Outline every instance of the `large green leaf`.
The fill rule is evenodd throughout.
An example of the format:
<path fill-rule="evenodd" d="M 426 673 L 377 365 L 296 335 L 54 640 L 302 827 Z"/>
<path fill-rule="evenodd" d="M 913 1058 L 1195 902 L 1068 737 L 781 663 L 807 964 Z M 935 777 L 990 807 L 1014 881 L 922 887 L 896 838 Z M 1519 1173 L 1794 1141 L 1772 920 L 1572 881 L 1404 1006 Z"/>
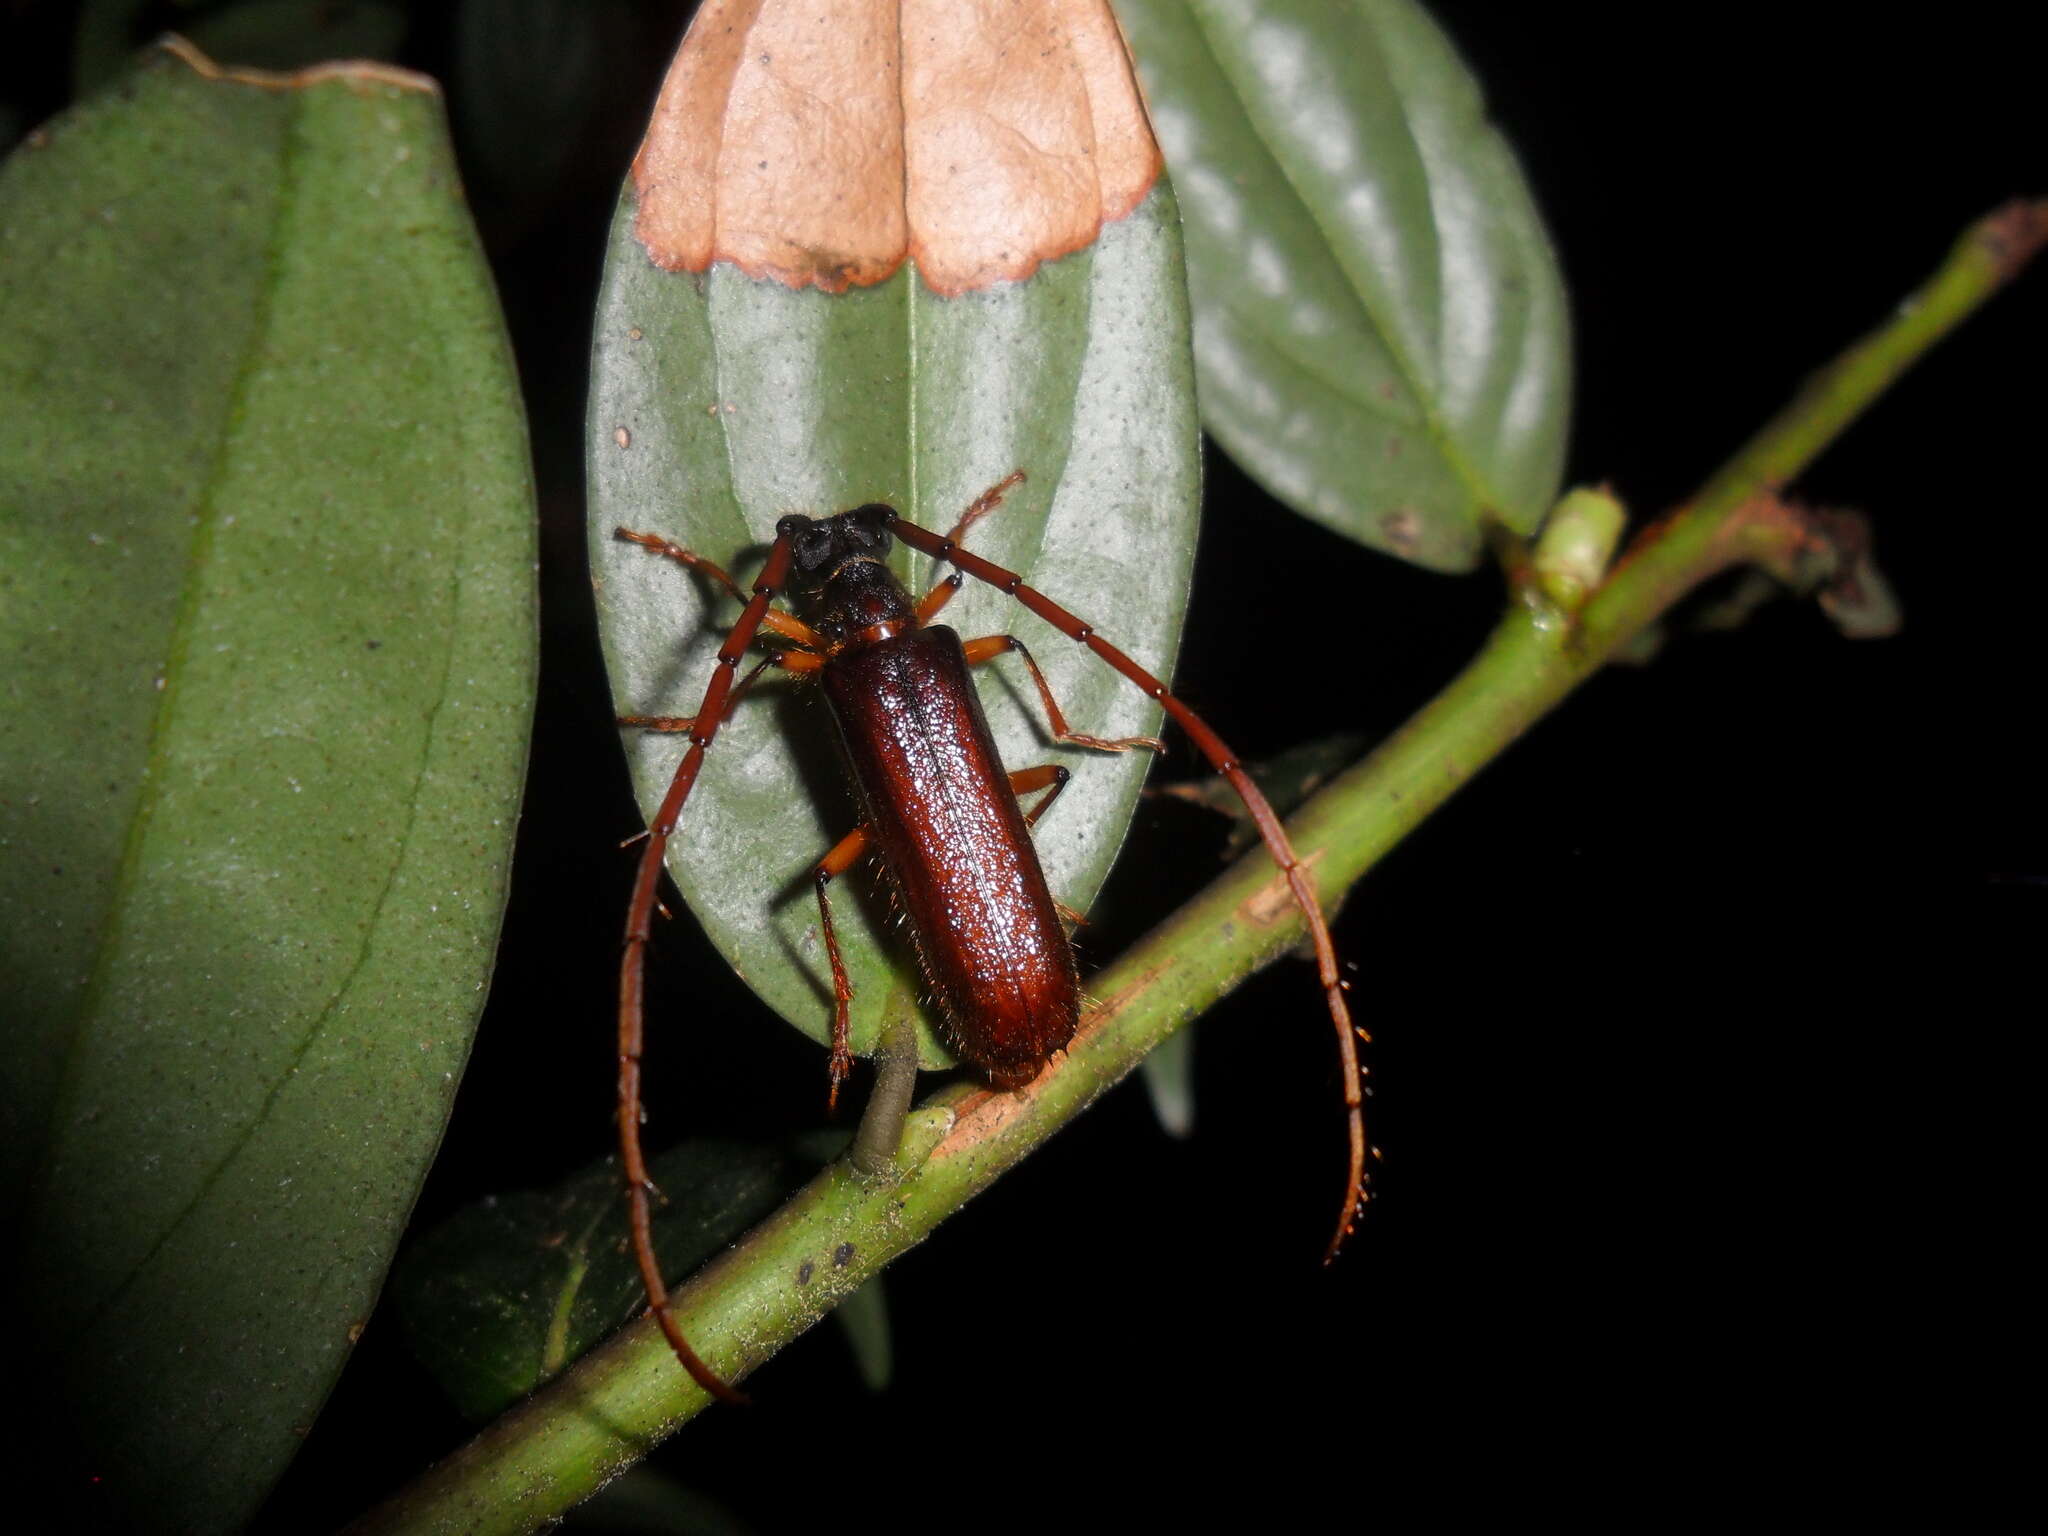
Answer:
<path fill-rule="evenodd" d="M 1163 675 L 1172 667 L 1192 556 L 1199 471 L 1177 215 L 1164 183 L 1092 245 L 1017 282 L 947 300 L 931 293 L 908 265 L 879 286 L 833 295 L 755 280 L 722 263 L 703 276 L 657 270 L 633 237 L 634 196 L 622 199 L 598 311 L 590 424 L 591 558 L 615 699 L 622 713 L 692 714 L 737 605 L 686 571 L 612 537 L 615 525 L 666 535 L 750 579 L 783 512 L 829 512 L 877 499 L 942 532 L 980 491 L 1019 467 L 1030 477 L 972 536 L 971 548 L 1025 576 Z M 743 704 L 718 738 L 670 852 L 670 870 L 714 941 L 764 999 L 815 1039 L 829 1035 L 832 992 L 807 870 L 857 819 L 815 690 L 775 682 Z M 1055 897 L 1085 911 L 1115 855 L 1151 756 L 1055 748 L 1018 664 L 999 660 L 980 683 L 1003 759 L 1014 768 L 1058 759 L 1075 769 L 1075 782 L 1039 825 L 1038 845 Z M 1089 654 L 992 589 L 969 587 L 944 615 L 965 636 L 1014 631 L 1033 649 L 1075 729 L 1109 737 L 1157 730 L 1158 709 Z M 917 983 L 870 878 L 842 881 L 833 913 L 856 993 L 855 1048 L 868 1050 L 885 1021 L 916 1010 Z M 642 809 L 651 815 L 687 742 L 634 731 L 626 744 Z M 932 579 L 929 563 L 897 551 L 915 592 Z M 921 1059 L 938 1066 L 949 1058 L 926 1030 Z"/>
<path fill-rule="evenodd" d="M 5 979 L 5 1188 L 26 1259 L 16 1321 L 55 1434 L 74 1442 L 123 1528 L 227 1530 L 248 1514 L 300 1442 L 369 1309 L 444 1122 L 484 993 L 503 901 L 534 664 L 532 495 L 521 407 L 501 321 L 462 201 L 432 83 L 393 71 L 337 66 L 302 77 L 222 77 L 200 61 L 158 52 L 137 73 L 37 134 L 0 169 L 0 709 L 0 947 Z"/>
<path fill-rule="evenodd" d="M 1464 571 L 1479 562 L 1487 523 L 1530 533 L 1560 484 L 1570 401 L 1567 307 L 1554 256 L 1517 163 L 1490 123 L 1471 75 L 1415 0 L 1116 0 L 1182 200 L 1204 425 L 1274 496 L 1340 532 L 1429 568 Z"/>

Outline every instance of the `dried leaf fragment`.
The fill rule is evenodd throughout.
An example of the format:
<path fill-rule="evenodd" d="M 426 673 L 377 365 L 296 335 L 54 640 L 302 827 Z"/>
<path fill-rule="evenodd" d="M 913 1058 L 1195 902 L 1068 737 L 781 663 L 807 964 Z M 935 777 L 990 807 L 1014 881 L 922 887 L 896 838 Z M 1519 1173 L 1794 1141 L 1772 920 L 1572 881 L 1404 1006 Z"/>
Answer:
<path fill-rule="evenodd" d="M 1039 263 L 1087 246 L 1104 225 L 1132 211 L 1157 179 L 1161 164 L 1121 36 L 1106 0 L 706 0 L 672 64 L 633 170 L 637 236 L 657 266 L 698 272 L 723 259 L 756 277 L 836 292 L 885 280 L 910 256 L 931 289 L 946 296 L 1029 275 Z"/>

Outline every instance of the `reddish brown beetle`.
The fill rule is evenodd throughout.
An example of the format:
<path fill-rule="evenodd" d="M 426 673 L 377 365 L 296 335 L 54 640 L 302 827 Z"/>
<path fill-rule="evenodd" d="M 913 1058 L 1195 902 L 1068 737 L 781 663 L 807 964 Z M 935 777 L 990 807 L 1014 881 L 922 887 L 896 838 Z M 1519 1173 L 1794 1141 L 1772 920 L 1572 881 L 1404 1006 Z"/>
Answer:
<path fill-rule="evenodd" d="M 998 1088 L 1019 1088 L 1039 1075 L 1072 1037 L 1080 1015 L 1078 976 L 1065 931 L 1028 831 L 1068 780 L 1064 767 L 1003 770 L 967 668 L 1013 650 L 1027 665 L 1057 741 L 1110 751 L 1163 745 L 1151 737 L 1101 739 L 1072 731 L 1029 651 L 1008 634 L 967 641 L 933 621 L 968 575 L 992 584 L 1098 656 L 1158 701 L 1241 796 L 1305 919 L 1340 1044 L 1350 1141 L 1346 1197 L 1329 1253 L 1341 1246 L 1364 1199 L 1366 1146 L 1355 1038 L 1336 957 L 1309 875 L 1267 801 L 1222 739 L 1155 677 L 1082 621 L 1009 572 L 960 548 L 970 528 L 1025 477 L 1021 469 L 980 495 L 944 538 L 874 502 L 826 519 L 784 517 L 750 597 L 718 566 L 655 535 L 618 529 L 618 536 L 702 572 L 745 602 L 694 717 L 621 717 L 621 725 L 689 734 L 691 741 L 648 833 L 629 909 L 621 969 L 617 1114 L 635 1254 L 651 1306 L 680 1361 L 706 1390 L 729 1401 L 742 1397 L 696 1356 L 671 1313 L 651 1237 L 651 1184 L 639 1136 L 645 957 L 665 850 L 718 728 L 765 667 L 819 676 L 862 804 L 864 822 L 821 859 L 813 872 L 835 997 L 830 1077 L 833 1098 L 850 1070 L 849 985 L 832 924 L 828 884 L 871 850 L 880 856 L 910 927 L 917 957 L 949 1046 Z M 891 536 L 955 569 L 914 603 L 885 562 Z M 795 648 L 772 654 L 737 682 L 740 661 L 763 628 Z M 798 598 L 798 615 L 772 606 L 785 587 Z M 1045 796 L 1026 814 L 1017 796 L 1042 790 Z"/>

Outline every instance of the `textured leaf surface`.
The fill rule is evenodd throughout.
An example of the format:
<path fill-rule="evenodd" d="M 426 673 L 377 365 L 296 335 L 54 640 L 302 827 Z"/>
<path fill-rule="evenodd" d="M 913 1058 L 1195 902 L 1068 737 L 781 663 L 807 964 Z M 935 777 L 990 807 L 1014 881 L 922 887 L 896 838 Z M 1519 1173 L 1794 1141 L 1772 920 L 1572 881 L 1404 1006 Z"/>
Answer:
<path fill-rule="evenodd" d="M 1531 532 L 1559 487 L 1571 398 L 1566 303 L 1554 256 L 1515 158 L 1486 119 L 1476 82 L 1415 0 L 1116 0 L 1179 193 L 1185 225 L 1204 425 L 1274 496 L 1344 534 L 1434 570 L 1465 571 L 1479 562 L 1486 523 Z"/>
<path fill-rule="evenodd" d="M 34 137 L 0 169 L 0 896 L 7 1215 L 22 1222 L 21 1326 L 61 1436 L 83 1446 L 118 1527 L 227 1530 L 245 1518 L 300 1442 L 369 1309 L 444 1122 L 490 971 L 521 778 L 533 661 L 531 489 L 519 399 L 498 311 L 463 207 L 431 84 L 375 68 L 256 83 L 159 52 L 136 74 Z"/>
<path fill-rule="evenodd" d="M 833 295 L 753 280 L 722 263 L 703 276 L 657 270 L 634 239 L 631 193 L 621 203 L 598 317 L 590 425 L 591 557 L 615 700 L 622 714 L 693 714 L 737 605 L 693 574 L 612 537 L 616 525 L 668 536 L 750 580 L 780 515 L 888 501 L 917 523 L 944 530 L 984 488 L 1021 467 L 1030 477 L 973 535 L 971 548 L 1025 576 L 1163 675 L 1170 675 L 1192 560 L 1199 468 L 1176 214 L 1164 184 L 1090 248 L 1042 267 L 1029 280 L 947 300 L 931 294 L 908 266 L 879 286 Z M 670 851 L 669 869 L 715 942 L 765 1001 L 818 1040 L 830 1033 L 830 982 L 807 870 L 858 819 L 816 690 L 777 681 L 760 687 L 721 731 Z M 1075 770 L 1075 782 L 1039 825 L 1038 845 L 1055 897 L 1085 911 L 1115 855 L 1150 758 L 1053 747 L 1023 671 L 1012 658 L 981 670 L 981 689 L 1004 761 L 1014 769 L 1057 759 Z M 1033 649 L 1075 729 L 1110 736 L 1156 731 L 1158 709 L 1092 657 L 997 592 L 970 584 L 944 616 L 963 636 L 1015 632 Z M 833 911 L 855 987 L 854 1044 L 865 1052 L 885 1020 L 916 1009 L 917 983 L 873 880 L 859 871 L 841 883 Z M 651 815 L 687 743 L 634 731 L 625 740 L 643 813 Z M 933 579 L 928 563 L 896 552 L 916 593 Z M 934 1067 L 949 1060 L 927 1029 L 921 1057 Z"/>

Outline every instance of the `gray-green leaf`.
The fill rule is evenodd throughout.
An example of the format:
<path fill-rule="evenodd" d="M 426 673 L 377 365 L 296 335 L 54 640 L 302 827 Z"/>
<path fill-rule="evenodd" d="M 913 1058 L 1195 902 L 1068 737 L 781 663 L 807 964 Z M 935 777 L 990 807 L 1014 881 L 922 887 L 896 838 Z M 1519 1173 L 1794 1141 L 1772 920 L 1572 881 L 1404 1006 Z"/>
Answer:
<path fill-rule="evenodd" d="M 1559 487 L 1571 395 L 1566 303 L 1554 256 L 1515 158 L 1487 120 L 1476 84 L 1443 35 L 1411 0 L 1116 0 L 1182 202 L 1204 425 L 1276 497 L 1337 531 L 1429 568 L 1460 572 L 1479 563 L 1486 524 L 1532 532 Z"/>
<path fill-rule="evenodd" d="M 620 713 L 692 715 L 738 605 L 692 573 L 613 537 L 620 524 L 687 545 L 749 583 L 784 512 L 827 513 L 878 499 L 943 532 L 979 492 L 1019 467 L 1030 477 L 971 536 L 975 551 L 1025 576 L 1162 675 L 1170 675 L 1193 555 L 1199 464 L 1177 220 L 1165 185 L 1085 250 L 1043 266 L 1028 280 L 948 300 L 931 294 L 908 265 L 883 284 L 836 295 L 756 281 L 721 263 L 704 276 L 656 269 L 634 237 L 632 193 L 622 199 L 599 308 L 590 419 L 591 558 L 614 698 Z M 817 1040 L 830 1036 L 831 986 L 808 869 L 858 820 L 816 691 L 774 680 L 744 702 L 721 731 L 669 852 L 669 866 L 695 915 L 737 970 L 771 1006 Z M 1075 781 L 1037 828 L 1037 845 L 1055 898 L 1085 911 L 1117 851 L 1151 757 L 1055 747 L 1022 669 L 1001 661 L 982 670 L 980 688 L 1003 759 L 1012 769 L 1057 760 L 1072 767 Z M 1075 730 L 1112 737 L 1156 731 L 1158 708 L 1092 656 L 997 592 L 971 583 L 943 616 L 964 637 L 1013 631 L 1030 645 Z M 853 1044 L 865 1054 L 886 1022 L 907 1012 L 920 1021 L 922 1062 L 937 1067 L 950 1059 L 923 1023 L 918 981 L 871 875 L 861 870 L 835 888 L 834 920 L 855 990 Z M 688 742 L 681 736 L 629 732 L 625 742 L 643 812 L 651 816 Z M 899 567 L 919 592 L 934 573 L 898 548 Z"/>

